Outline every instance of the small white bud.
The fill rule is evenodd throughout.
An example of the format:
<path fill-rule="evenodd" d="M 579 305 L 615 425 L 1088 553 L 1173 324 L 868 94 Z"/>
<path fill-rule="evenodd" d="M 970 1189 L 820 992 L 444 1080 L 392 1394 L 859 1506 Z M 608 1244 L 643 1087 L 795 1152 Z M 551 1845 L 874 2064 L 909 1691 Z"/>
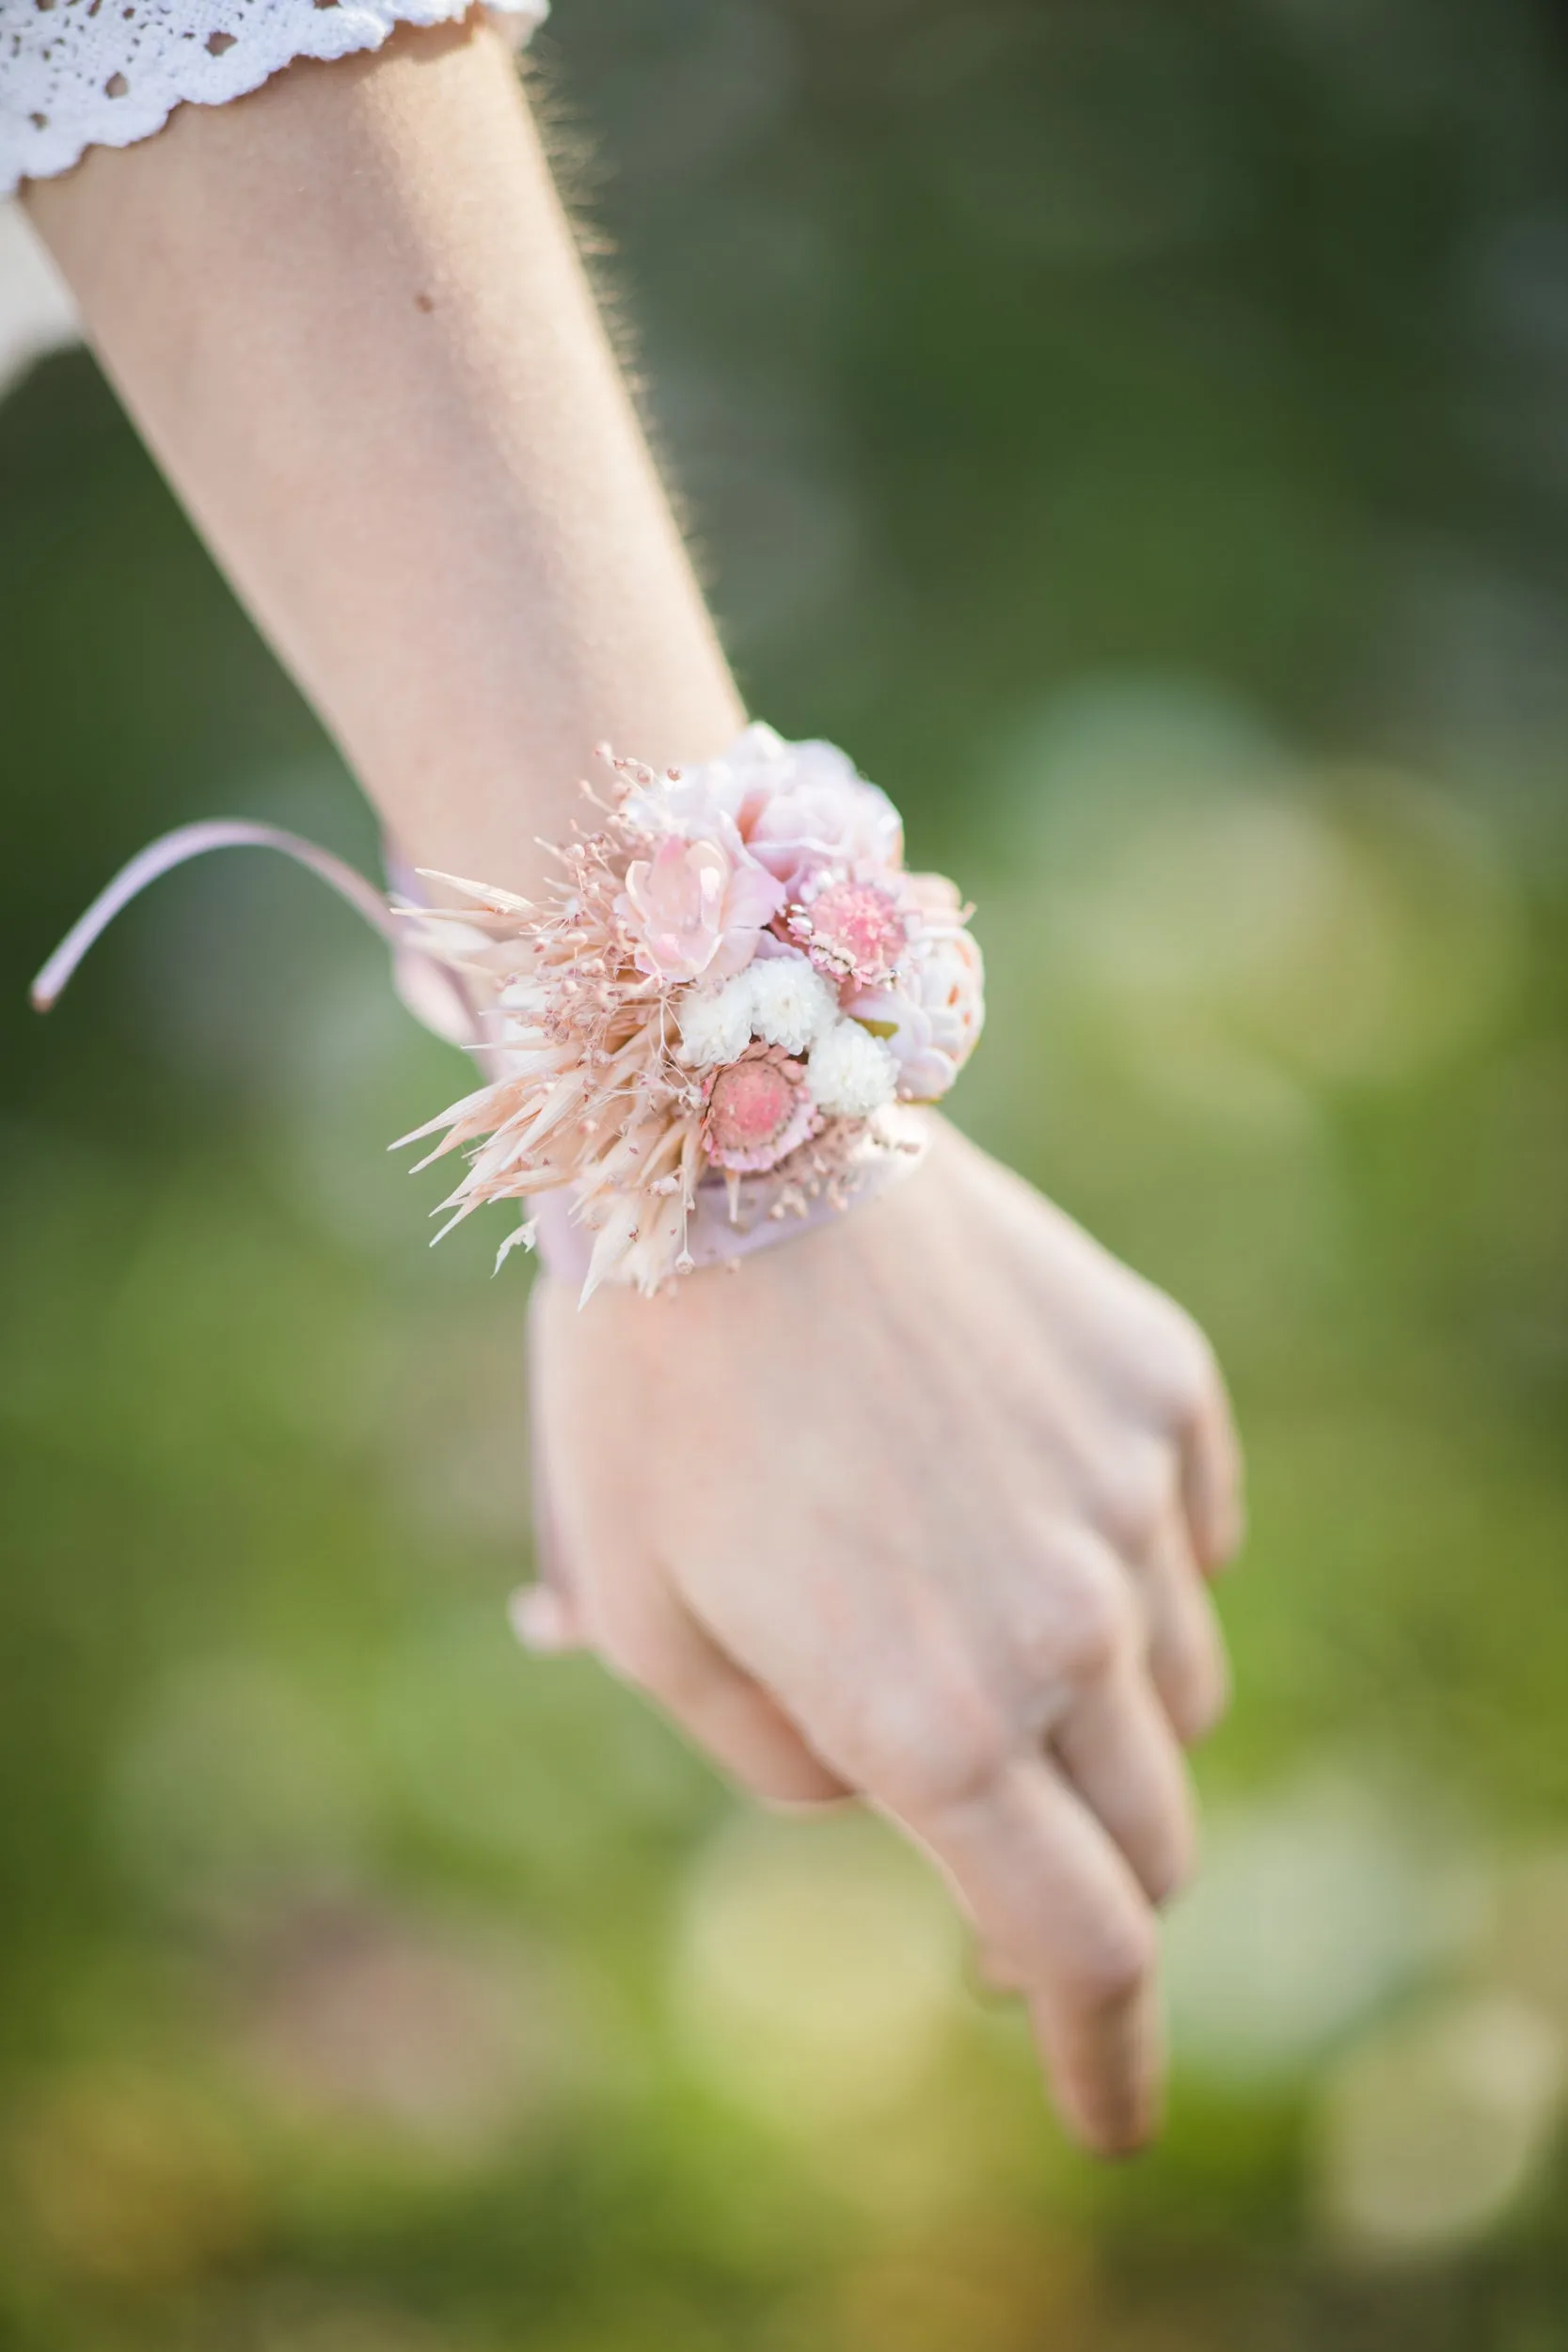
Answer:
<path fill-rule="evenodd" d="M 863 1119 L 895 1100 L 898 1067 L 889 1048 L 853 1020 L 841 1017 L 812 1048 L 807 1068 L 807 1086 L 814 1101 L 825 1113 Z"/>
<path fill-rule="evenodd" d="M 837 994 L 828 980 L 803 956 L 791 954 L 754 961 L 746 975 L 752 985 L 752 1025 L 755 1036 L 792 1054 L 801 1054 L 831 1028 L 838 1014 Z"/>
<path fill-rule="evenodd" d="M 752 1006 L 752 975 L 749 969 L 716 987 L 691 987 L 677 996 L 674 1009 L 681 1034 L 680 1060 L 689 1067 L 701 1070 L 738 1059 L 751 1041 Z"/>

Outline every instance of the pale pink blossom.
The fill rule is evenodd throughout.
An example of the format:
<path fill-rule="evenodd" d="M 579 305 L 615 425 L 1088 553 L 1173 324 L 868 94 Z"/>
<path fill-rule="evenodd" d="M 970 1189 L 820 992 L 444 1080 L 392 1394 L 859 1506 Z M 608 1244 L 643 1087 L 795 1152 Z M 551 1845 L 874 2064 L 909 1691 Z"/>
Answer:
<path fill-rule="evenodd" d="M 673 835 L 660 841 L 651 859 L 635 860 L 627 866 L 625 888 L 616 909 L 632 937 L 634 959 L 640 970 L 665 982 L 721 981 L 742 970 L 753 956 L 758 933 L 784 903 L 783 886 L 741 851 L 736 858 L 713 840 L 688 841 Z"/>
<path fill-rule="evenodd" d="M 899 1068 L 898 1094 L 906 1101 L 932 1101 L 947 1092 L 978 1041 L 984 1016 L 984 973 L 980 950 L 972 934 L 956 920 L 950 928 L 917 935 L 896 986 L 863 991 L 849 1001 L 846 1010 L 887 1043 Z"/>
<path fill-rule="evenodd" d="M 654 838 L 673 834 L 689 840 L 709 837 L 729 844 L 741 839 L 788 768 L 792 749 L 764 722 L 749 725 L 724 754 L 658 774 L 634 762 L 614 762 L 626 788 L 619 811 L 620 819 L 632 834 Z"/>
<path fill-rule="evenodd" d="M 758 812 L 742 826 L 751 853 L 786 883 L 794 897 L 821 870 L 832 866 L 854 874 L 898 869 L 903 860 L 902 826 L 895 807 L 880 789 L 861 778 L 847 756 L 829 744 L 810 743 L 792 747 L 790 758 Z"/>
<path fill-rule="evenodd" d="M 924 926 L 935 929 L 963 929 L 971 910 L 966 908 L 957 885 L 946 876 L 930 872 L 916 872 L 900 875 L 900 892 L 903 902 L 916 914 Z"/>
<path fill-rule="evenodd" d="M 632 762 L 617 763 L 627 787 L 620 813 L 628 829 L 647 838 L 711 839 L 733 850 L 740 844 L 794 893 L 829 864 L 851 872 L 897 869 L 903 861 L 902 829 L 897 811 L 885 794 L 860 777 L 847 755 L 826 741 L 787 744 L 768 725 L 753 722 L 723 755 L 659 775 Z"/>

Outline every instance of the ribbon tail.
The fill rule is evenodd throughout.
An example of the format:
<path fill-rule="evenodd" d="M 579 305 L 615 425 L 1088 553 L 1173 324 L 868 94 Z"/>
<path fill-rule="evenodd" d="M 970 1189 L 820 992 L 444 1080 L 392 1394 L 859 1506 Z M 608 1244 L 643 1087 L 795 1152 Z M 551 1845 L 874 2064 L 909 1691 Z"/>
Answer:
<path fill-rule="evenodd" d="M 52 1008 L 84 957 L 116 915 L 153 881 L 185 862 L 214 850 L 231 847 L 261 847 L 275 850 L 315 873 L 395 947 L 399 945 L 396 922 L 382 894 L 356 868 L 302 837 L 270 825 L 237 819 L 213 819 L 180 827 L 149 845 L 119 871 L 70 930 L 33 981 L 29 1000 L 40 1013 Z"/>

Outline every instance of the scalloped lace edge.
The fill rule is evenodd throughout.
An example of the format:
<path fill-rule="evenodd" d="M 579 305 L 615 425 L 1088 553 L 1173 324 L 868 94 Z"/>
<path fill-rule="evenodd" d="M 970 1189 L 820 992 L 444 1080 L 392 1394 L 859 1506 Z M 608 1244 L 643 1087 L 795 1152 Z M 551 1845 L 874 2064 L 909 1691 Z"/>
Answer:
<path fill-rule="evenodd" d="M 224 104 L 259 87 L 297 57 L 328 60 L 380 47 L 398 24 L 427 25 L 460 21 L 472 0 L 140 0 L 140 6 L 97 0 L 0 0 L 0 198 L 12 194 L 23 180 L 53 177 L 71 169 L 90 146 L 125 147 L 152 136 L 180 103 Z M 546 14 L 547 0 L 486 0 L 486 7 L 518 22 L 525 40 Z"/>

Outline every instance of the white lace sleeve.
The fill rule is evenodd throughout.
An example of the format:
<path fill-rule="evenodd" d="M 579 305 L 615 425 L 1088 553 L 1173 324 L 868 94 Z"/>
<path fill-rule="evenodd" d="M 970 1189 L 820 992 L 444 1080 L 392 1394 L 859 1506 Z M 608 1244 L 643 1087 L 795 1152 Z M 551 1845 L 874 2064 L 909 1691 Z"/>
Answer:
<path fill-rule="evenodd" d="M 69 169 L 89 145 L 127 146 L 153 135 L 179 103 L 220 104 L 251 91 L 295 57 L 330 59 L 379 46 L 400 21 L 421 24 L 456 21 L 466 14 L 472 0 L 0 0 L 0 198 L 13 191 L 22 179 L 49 177 Z M 489 5 L 519 24 L 525 37 L 546 13 L 547 0 L 489 0 Z"/>

